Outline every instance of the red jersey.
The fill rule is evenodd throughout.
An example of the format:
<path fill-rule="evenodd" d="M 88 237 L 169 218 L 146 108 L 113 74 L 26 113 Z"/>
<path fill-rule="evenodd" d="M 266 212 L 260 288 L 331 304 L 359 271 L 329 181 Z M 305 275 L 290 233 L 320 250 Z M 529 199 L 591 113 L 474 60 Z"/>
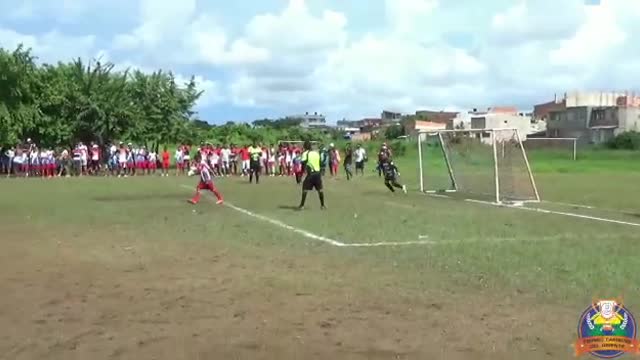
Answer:
<path fill-rule="evenodd" d="M 162 155 L 162 159 L 164 163 L 169 163 L 170 157 L 170 155 L 168 151 L 163 151 Z"/>
<path fill-rule="evenodd" d="M 240 151 L 241 158 L 243 161 L 250 160 L 250 156 L 249 152 L 247 148 L 241 148 Z"/>

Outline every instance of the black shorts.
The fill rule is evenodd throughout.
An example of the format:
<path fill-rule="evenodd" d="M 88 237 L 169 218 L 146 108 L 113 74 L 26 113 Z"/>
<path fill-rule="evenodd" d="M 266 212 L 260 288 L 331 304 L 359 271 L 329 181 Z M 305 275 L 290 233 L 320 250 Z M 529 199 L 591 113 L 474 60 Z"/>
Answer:
<path fill-rule="evenodd" d="M 362 162 L 356 162 L 356 169 L 363 169 L 364 167 L 364 161 L 360 161 Z"/>
<path fill-rule="evenodd" d="M 254 160 L 250 161 L 250 169 L 252 170 L 259 171 L 261 169 L 261 165 L 259 160 L 257 161 L 252 161 Z"/>
<path fill-rule="evenodd" d="M 323 189 L 322 177 L 320 173 L 318 172 L 314 172 L 316 173 L 311 173 L 306 176 L 302 184 L 303 190 L 309 191 L 314 189 L 320 191 Z"/>

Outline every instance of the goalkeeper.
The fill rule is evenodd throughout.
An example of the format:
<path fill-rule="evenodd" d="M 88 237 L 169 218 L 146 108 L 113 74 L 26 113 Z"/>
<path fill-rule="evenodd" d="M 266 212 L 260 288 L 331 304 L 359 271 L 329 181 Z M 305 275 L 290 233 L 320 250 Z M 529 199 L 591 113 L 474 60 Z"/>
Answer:
<path fill-rule="evenodd" d="M 391 192 L 395 192 L 395 188 L 401 189 L 406 195 L 407 191 L 406 185 L 400 184 L 398 180 L 399 173 L 397 168 L 393 162 L 386 156 L 380 158 L 380 167 L 385 178 L 384 184 Z"/>

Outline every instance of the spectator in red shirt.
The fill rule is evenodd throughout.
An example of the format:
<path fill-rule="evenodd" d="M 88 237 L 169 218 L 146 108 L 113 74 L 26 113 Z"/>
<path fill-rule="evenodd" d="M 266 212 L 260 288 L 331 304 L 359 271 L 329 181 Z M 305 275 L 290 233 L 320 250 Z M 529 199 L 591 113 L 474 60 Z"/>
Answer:
<path fill-rule="evenodd" d="M 162 153 L 162 176 L 168 177 L 168 171 L 170 164 L 170 154 L 168 151 L 167 147 L 165 146 Z"/>
<path fill-rule="evenodd" d="M 239 151 L 241 160 L 242 160 L 242 176 L 248 175 L 249 170 L 250 166 L 250 156 L 249 151 L 247 146 L 243 146 Z"/>

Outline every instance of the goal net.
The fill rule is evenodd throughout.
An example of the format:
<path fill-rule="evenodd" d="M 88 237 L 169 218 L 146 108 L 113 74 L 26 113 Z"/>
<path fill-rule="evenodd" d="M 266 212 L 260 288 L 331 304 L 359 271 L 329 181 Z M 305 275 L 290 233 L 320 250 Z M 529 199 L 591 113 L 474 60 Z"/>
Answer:
<path fill-rule="evenodd" d="M 420 179 L 420 189 L 424 192 L 456 192 L 488 199 L 497 203 L 514 203 L 530 201 L 539 201 L 539 196 L 522 142 L 516 129 L 485 129 L 481 130 L 445 130 L 434 132 L 423 132 L 418 135 L 418 143 Z"/>
<path fill-rule="evenodd" d="M 523 141 L 525 148 L 529 154 L 539 155 L 543 156 L 544 155 L 560 158 L 575 160 L 577 159 L 577 138 L 528 138 L 524 141 Z"/>

